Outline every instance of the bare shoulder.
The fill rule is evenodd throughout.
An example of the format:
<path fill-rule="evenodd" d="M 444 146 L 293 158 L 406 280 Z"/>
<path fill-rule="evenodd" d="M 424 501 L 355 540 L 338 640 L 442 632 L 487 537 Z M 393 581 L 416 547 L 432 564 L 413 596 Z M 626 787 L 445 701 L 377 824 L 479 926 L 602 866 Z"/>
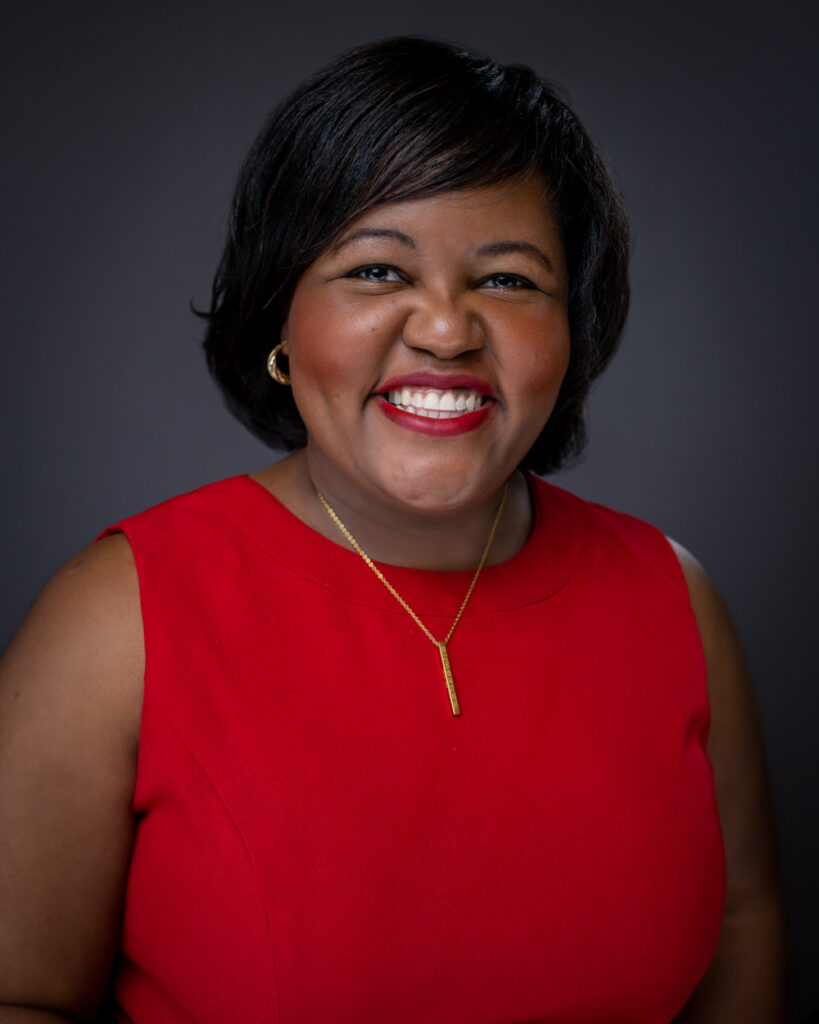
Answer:
<path fill-rule="evenodd" d="M 669 542 L 674 550 L 686 580 L 692 605 L 703 640 L 704 645 L 723 644 L 730 639 L 735 639 L 736 634 L 725 603 L 702 565 L 691 552 L 675 540 L 668 538 Z"/>
<path fill-rule="evenodd" d="M 86 612 L 95 599 L 99 605 L 98 611 L 120 612 L 128 613 L 128 607 L 136 596 L 138 609 L 138 585 L 136 569 L 130 545 L 123 533 L 114 533 L 80 551 L 55 572 L 39 596 L 23 625 L 25 631 L 33 615 L 36 621 L 44 610 L 53 613 L 63 611 L 70 614 L 79 598 Z M 113 598 L 115 607 L 110 607 Z"/>
<path fill-rule="evenodd" d="M 737 754 L 734 744 L 741 742 L 758 746 L 761 754 L 762 739 L 748 666 L 737 632 L 726 604 L 701 564 L 685 547 L 669 538 L 685 577 L 692 606 L 699 630 L 707 663 L 709 700 L 711 705 L 712 725 L 709 752 L 712 758 Z"/>
<path fill-rule="evenodd" d="M 38 598 L 15 635 L 0 667 L 0 702 L 7 714 L 24 709 L 36 710 L 39 700 L 67 701 L 72 709 L 82 706 L 91 728 L 101 717 L 128 733 L 133 744 L 137 742 L 144 658 L 138 580 L 131 549 L 124 535 L 116 534 L 84 549 L 57 571 Z"/>
<path fill-rule="evenodd" d="M 82 551 L 54 575 L 24 620 L 0 665 L 0 804 L 3 816 L 0 854 L 0 1005 L 23 1005 L 62 1012 L 83 1019 L 94 1014 L 107 982 L 114 950 L 133 833 L 132 800 L 141 709 L 144 656 L 137 576 L 130 547 L 123 535 L 113 535 Z"/>

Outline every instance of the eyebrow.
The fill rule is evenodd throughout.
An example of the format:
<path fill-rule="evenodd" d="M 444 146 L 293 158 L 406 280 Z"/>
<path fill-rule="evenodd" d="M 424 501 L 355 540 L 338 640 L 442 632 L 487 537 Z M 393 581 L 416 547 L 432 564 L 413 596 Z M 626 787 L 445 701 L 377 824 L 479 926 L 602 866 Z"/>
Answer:
<path fill-rule="evenodd" d="M 411 237 L 400 231 L 394 229 L 380 228 L 368 228 L 364 227 L 356 230 L 346 236 L 334 246 L 332 251 L 336 253 L 349 244 L 362 238 L 388 238 L 394 240 L 411 249 L 415 249 L 415 244 Z"/>
<path fill-rule="evenodd" d="M 555 273 L 555 267 L 553 262 L 545 252 L 532 243 L 524 241 L 501 241 L 482 246 L 478 250 L 478 256 L 504 255 L 516 253 L 530 253 L 536 256 L 546 267 L 551 272 Z"/>
<path fill-rule="evenodd" d="M 478 256 L 506 255 L 516 253 L 527 253 L 535 255 L 545 266 L 550 272 L 555 273 L 554 263 L 545 252 L 532 243 L 524 241 L 509 240 L 490 243 L 480 247 L 477 251 Z M 414 241 L 409 235 L 395 229 L 362 227 L 352 232 L 335 245 L 332 250 L 335 255 L 348 245 L 362 238 L 387 238 L 398 242 L 411 250 L 416 248 Z"/>

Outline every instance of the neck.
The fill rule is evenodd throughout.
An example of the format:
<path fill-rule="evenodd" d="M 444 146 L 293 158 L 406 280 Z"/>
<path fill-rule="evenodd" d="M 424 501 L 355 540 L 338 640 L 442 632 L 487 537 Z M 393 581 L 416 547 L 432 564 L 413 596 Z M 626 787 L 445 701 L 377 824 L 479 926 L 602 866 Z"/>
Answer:
<path fill-rule="evenodd" d="M 490 492 L 468 506 L 454 509 L 418 511 L 395 505 L 378 494 L 368 494 L 354 487 L 321 461 L 303 450 L 254 476 L 306 524 L 333 542 L 346 547 L 350 545 L 320 503 L 316 491 L 320 491 L 364 551 L 375 561 L 412 568 L 452 571 L 475 569 L 483 553 L 501 497 L 505 481 L 501 480 Z M 511 558 L 525 543 L 531 531 L 533 516 L 527 483 L 520 473 L 514 473 L 509 482 L 509 493 L 486 564 L 491 565 Z"/>

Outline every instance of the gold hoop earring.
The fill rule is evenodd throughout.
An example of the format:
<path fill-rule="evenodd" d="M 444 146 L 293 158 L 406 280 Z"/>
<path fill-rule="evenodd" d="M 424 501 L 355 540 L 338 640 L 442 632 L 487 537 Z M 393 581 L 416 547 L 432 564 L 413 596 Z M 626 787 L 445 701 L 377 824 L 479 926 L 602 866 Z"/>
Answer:
<path fill-rule="evenodd" d="M 277 364 L 277 359 L 283 347 L 284 342 L 280 342 L 273 348 L 268 357 L 267 362 L 267 370 L 272 379 L 283 386 L 291 386 L 291 381 L 290 376 L 281 369 Z"/>

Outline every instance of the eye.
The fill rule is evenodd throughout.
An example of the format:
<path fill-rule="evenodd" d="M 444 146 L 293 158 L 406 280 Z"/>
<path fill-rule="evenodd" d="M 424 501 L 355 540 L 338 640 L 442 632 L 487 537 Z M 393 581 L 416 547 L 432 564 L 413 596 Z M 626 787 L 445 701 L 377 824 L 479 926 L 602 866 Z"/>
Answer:
<path fill-rule="evenodd" d="M 532 281 L 520 275 L 508 273 L 498 273 L 486 278 L 480 283 L 484 286 L 494 287 L 505 290 L 521 288 L 536 289 L 537 287 Z"/>
<path fill-rule="evenodd" d="M 359 267 L 344 275 L 349 278 L 355 278 L 377 282 L 397 282 L 403 279 L 399 271 L 392 266 L 379 264 L 372 264 Z"/>

